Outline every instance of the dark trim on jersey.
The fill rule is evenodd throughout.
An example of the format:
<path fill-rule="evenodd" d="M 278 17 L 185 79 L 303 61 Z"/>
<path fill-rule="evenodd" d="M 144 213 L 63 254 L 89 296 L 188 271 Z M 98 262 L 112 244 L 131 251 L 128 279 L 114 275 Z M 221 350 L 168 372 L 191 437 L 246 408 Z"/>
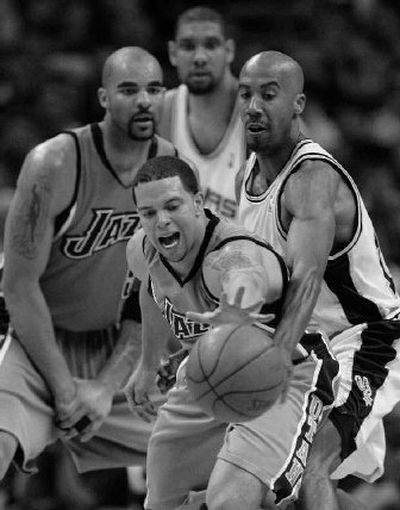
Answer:
<path fill-rule="evenodd" d="M 389 371 L 387 366 L 397 355 L 393 342 L 400 338 L 400 320 L 385 320 L 380 322 L 370 323 L 361 333 L 361 348 L 354 353 L 352 373 L 352 386 L 348 398 L 344 404 L 334 409 L 329 417 L 337 429 L 342 439 L 342 445 L 341 458 L 344 459 L 356 450 L 356 437 L 363 423 L 371 412 L 377 392 L 385 382 Z"/>
<path fill-rule="evenodd" d="M 131 187 L 131 185 L 125 185 L 121 180 L 116 172 L 113 168 L 105 152 L 103 135 L 100 127 L 98 123 L 92 123 L 90 126 L 93 141 L 99 156 L 104 166 L 107 168 L 122 187 L 127 189 Z M 158 141 L 156 136 L 153 136 L 148 152 L 147 159 L 153 158 L 157 155 L 158 147 Z"/>
<path fill-rule="evenodd" d="M 282 237 L 286 240 L 287 238 L 287 232 L 282 223 L 282 219 L 281 198 L 284 191 L 284 188 L 289 178 L 297 172 L 301 170 L 301 166 L 303 162 L 308 160 L 317 161 L 322 161 L 326 163 L 341 176 L 348 185 L 355 200 L 356 208 L 356 228 L 349 243 L 347 243 L 346 247 L 338 250 L 340 252 L 347 249 L 347 247 L 352 246 L 356 243 L 361 234 L 362 226 L 360 216 L 361 210 L 360 199 L 355 188 L 355 186 L 350 177 L 339 164 L 332 158 L 318 152 L 311 152 L 303 155 L 294 163 L 293 167 L 285 177 L 281 184 L 277 198 L 277 226 Z M 331 252 L 329 256 L 333 256 L 336 254 Z M 309 143 L 313 143 L 310 139 Z"/>
<path fill-rule="evenodd" d="M 383 274 L 384 277 L 388 283 L 391 290 L 392 290 L 393 294 L 396 294 L 396 287 L 393 279 L 384 261 L 382 252 L 380 246 L 380 245 L 376 232 L 374 232 L 375 245 L 377 250 L 380 267 L 381 267 Z"/>
<path fill-rule="evenodd" d="M 316 364 L 315 369 L 318 373 L 315 385 L 306 394 L 303 403 L 303 419 L 299 424 L 296 442 L 291 454 L 287 459 L 285 467 L 281 472 L 279 476 L 273 483 L 272 489 L 276 495 L 276 504 L 290 499 L 304 474 L 311 447 L 317 431 L 317 427 L 323 420 L 327 413 L 334 406 L 336 381 L 339 373 L 339 362 L 331 355 L 319 333 L 314 333 L 303 336 L 307 350 L 320 361 L 320 366 Z M 318 410 L 318 416 L 314 415 Z"/>
<path fill-rule="evenodd" d="M 354 325 L 374 321 L 381 321 L 383 317 L 376 304 L 358 293 L 351 276 L 349 259 L 348 254 L 344 254 L 327 265 L 324 275 L 324 280 L 329 288 L 337 297 L 349 322 Z"/>
<path fill-rule="evenodd" d="M 209 220 L 209 221 L 206 227 L 204 237 L 198 253 L 191 269 L 187 276 L 182 280 L 170 264 L 167 259 L 160 254 L 160 259 L 166 268 L 182 288 L 188 281 L 190 281 L 201 266 L 204 258 L 204 254 L 207 248 L 211 238 L 217 225 L 220 221 L 220 218 L 211 213 L 208 209 L 204 209 L 206 216 Z"/>
<path fill-rule="evenodd" d="M 63 226 L 67 220 L 71 210 L 75 203 L 77 199 L 82 169 L 82 161 L 81 150 L 78 135 L 74 131 L 66 130 L 59 134 L 66 134 L 70 135 L 73 139 L 75 144 L 76 150 L 76 179 L 75 183 L 74 192 L 71 200 L 69 205 L 60 213 L 56 216 L 54 224 L 54 236 L 56 236 Z"/>
<path fill-rule="evenodd" d="M 264 200 L 268 194 L 268 190 L 275 180 L 275 179 L 271 182 L 269 186 L 261 193 L 256 195 L 249 192 L 248 189 L 249 181 L 254 169 L 259 167 L 258 159 L 255 156 L 255 161 L 253 165 L 250 169 L 246 179 L 244 183 L 244 189 L 246 197 L 250 202 L 260 202 Z M 296 144 L 286 162 L 279 173 L 285 170 L 286 167 L 291 159 L 294 159 L 296 154 L 300 149 L 304 145 L 308 143 L 312 143 L 312 139 L 305 138 Z"/>

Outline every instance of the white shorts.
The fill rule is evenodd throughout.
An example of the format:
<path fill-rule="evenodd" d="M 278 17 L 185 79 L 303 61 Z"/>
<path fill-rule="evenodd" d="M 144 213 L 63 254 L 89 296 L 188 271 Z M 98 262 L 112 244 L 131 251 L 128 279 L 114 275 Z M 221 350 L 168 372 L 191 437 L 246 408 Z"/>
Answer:
<path fill-rule="evenodd" d="M 385 437 L 382 418 L 389 413 L 400 399 L 400 320 L 393 319 L 354 326 L 331 339 L 331 349 L 340 364 L 340 384 L 335 407 L 330 416 L 342 438 L 342 463 L 333 473 L 332 478 L 339 479 L 351 474 L 367 481 L 372 482 L 384 473 Z"/>

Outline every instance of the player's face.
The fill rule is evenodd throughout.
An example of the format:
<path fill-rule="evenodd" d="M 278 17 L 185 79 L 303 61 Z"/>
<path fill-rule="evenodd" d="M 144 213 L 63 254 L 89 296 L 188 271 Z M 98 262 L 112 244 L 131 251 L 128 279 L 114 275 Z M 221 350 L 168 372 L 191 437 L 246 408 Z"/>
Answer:
<path fill-rule="evenodd" d="M 188 86 L 190 92 L 194 94 L 206 94 L 212 91 L 222 80 L 226 70 L 233 59 L 233 50 L 232 41 L 225 40 L 221 27 L 218 23 L 205 21 L 203 22 L 193 22 L 180 24 L 177 31 L 176 40 L 169 43 L 169 50 L 171 63 L 176 67 L 180 81 Z"/>
<path fill-rule="evenodd" d="M 241 118 L 245 127 L 246 139 L 249 149 L 257 151 L 273 151 L 290 140 L 294 116 L 296 98 L 292 88 L 288 84 L 282 73 L 272 67 L 268 68 L 254 65 L 249 67 L 240 75 L 239 86 L 239 105 Z"/>
<path fill-rule="evenodd" d="M 136 202 L 142 226 L 149 239 L 156 249 L 168 260 L 172 262 L 180 262 L 190 254 L 196 254 L 202 241 L 202 235 L 200 235 L 197 221 L 203 205 L 200 194 L 193 195 L 185 190 L 179 177 L 175 176 L 160 180 L 139 184 L 135 189 Z"/>
<path fill-rule="evenodd" d="M 161 70 L 153 61 L 139 65 L 128 64 L 117 69 L 110 78 L 105 89 L 103 89 L 104 99 L 104 106 L 113 126 L 127 134 L 132 139 L 142 141 L 152 138 L 155 132 L 155 128 L 160 118 L 164 93 Z"/>

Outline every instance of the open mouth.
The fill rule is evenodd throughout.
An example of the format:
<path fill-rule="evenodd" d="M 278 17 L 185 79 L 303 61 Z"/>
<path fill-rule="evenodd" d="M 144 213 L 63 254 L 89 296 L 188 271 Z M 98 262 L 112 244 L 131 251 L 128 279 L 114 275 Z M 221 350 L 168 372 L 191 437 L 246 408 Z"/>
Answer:
<path fill-rule="evenodd" d="M 179 232 L 172 234 L 169 236 L 160 236 L 159 239 L 160 244 L 165 248 L 168 249 L 175 247 L 179 242 L 180 236 Z"/>

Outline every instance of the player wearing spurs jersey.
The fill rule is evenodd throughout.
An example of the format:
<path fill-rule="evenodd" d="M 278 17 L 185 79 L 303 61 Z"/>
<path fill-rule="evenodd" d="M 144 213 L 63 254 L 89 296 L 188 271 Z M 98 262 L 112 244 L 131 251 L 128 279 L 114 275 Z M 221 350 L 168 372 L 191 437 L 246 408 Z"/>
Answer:
<path fill-rule="evenodd" d="M 305 509 L 319 509 L 322 502 L 331 501 L 326 508 L 338 508 L 330 478 L 342 478 L 351 473 L 371 482 L 383 474 L 385 443 L 382 417 L 389 412 L 400 398 L 400 300 L 383 257 L 373 225 L 357 188 L 348 172 L 326 151 L 300 132 L 299 117 L 304 108 L 303 75 L 300 65 L 286 55 L 273 51 L 257 54 L 245 64 L 240 75 L 239 92 L 241 116 L 245 126 L 247 143 L 253 151 L 245 167 L 240 193 L 239 221 L 270 243 L 285 259 L 291 271 L 291 279 L 281 321 L 276 330 L 275 341 L 280 344 L 290 370 L 290 360 L 303 329 L 309 324 L 322 328 L 329 336 L 331 349 L 341 365 L 340 383 L 334 409 L 325 425 L 321 449 L 315 449 L 316 461 L 306 472 L 304 485 Z M 298 478 L 304 470 L 304 463 L 294 447 L 292 460 L 287 469 Z"/>
<path fill-rule="evenodd" d="M 196 7 L 181 14 L 177 21 L 174 41 L 169 41 L 169 55 L 172 65 L 176 67 L 182 85 L 166 92 L 163 115 L 159 127 L 160 134 L 174 143 L 181 154 L 197 167 L 205 196 L 205 205 L 211 210 L 225 217 L 232 218 L 236 217 L 235 176 L 246 156 L 243 127 L 240 119 L 236 100 L 237 92 L 237 80 L 229 69 L 234 57 L 234 41 L 226 38 L 224 21 L 220 15 L 212 9 L 204 7 Z"/>

